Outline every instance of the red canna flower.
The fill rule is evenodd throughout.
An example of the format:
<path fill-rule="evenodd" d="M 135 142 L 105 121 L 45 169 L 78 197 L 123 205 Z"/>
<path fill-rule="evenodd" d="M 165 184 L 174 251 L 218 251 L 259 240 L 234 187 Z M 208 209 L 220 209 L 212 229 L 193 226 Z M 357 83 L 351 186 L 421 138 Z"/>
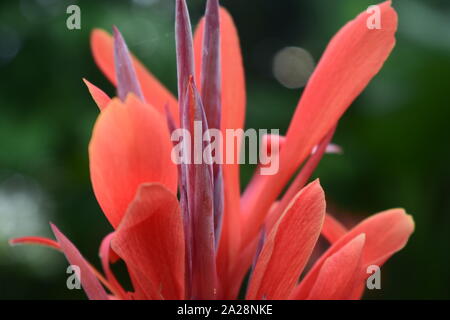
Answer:
<path fill-rule="evenodd" d="M 70 264 L 79 266 L 81 282 L 88 297 L 94 299 L 236 299 L 244 277 L 253 264 L 246 295 L 246 299 L 360 299 L 364 291 L 367 267 L 373 265 L 380 266 L 396 252 L 404 247 L 414 228 L 414 221 L 400 208 L 375 214 L 349 231 L 326 212 L 325 196 L 318 180 L 306 184 L 330 143 L 340 117 L 380 69 L 394 47 L 398 16 L 389 1 L 379 5 L 383 28 L 371 30 L 367 27 L 368 13 L 364 12 L 344 26 L 331 41 L 304 91 L 286 136 L 280 138 L 279 173 L 267 177 L 257 172 L 241 198 L 238 161 L 232 164 L 182 164 L 177 167 L 171 159 L 172 143 L 169 133 L 178 127 L 192 130 L 194 121 L 200 121 L 203 129 L 241 129 L 244 124 L 246 98 L 244 74 L 237 32 L 231 17 L 215 0 L 208 0 L 205 18 L 200 23 L 193 38 L 185 0 L 176 0 L 176 29 L 178 76 L 178 100 L 131 54 L 116 27 L 112 36 L 101 30 L 93 30 L 91 42 L 95 62 L 117 89 L 117 98 L 110 99 L 102 90 L 85 80 L 91 94 L 101 111 L 94 128 L 89 150 L 91 180 L 96 198 L 115 231 L 103 239 L 100 250 L 104 276 L 85 260 L 73 244 L 52 224 L 56 241 L 35 236 L 11 240 L 12 244 L 25 243 L 45 245 L 63 251 Z M 110 269 L 110 264 L 120 259 L 125 262 L 133 285 L 133 292 L 125 291 Z M 331 244 L 303 278 L 298 282 L 321 233 Z M 278 201 L 278 197 L 299 168 L 299 173 Z M 275 137 L 267 135 L 264 147 L 270 148 Z M 223 144 L 231 143 L 224 138 Z"/>

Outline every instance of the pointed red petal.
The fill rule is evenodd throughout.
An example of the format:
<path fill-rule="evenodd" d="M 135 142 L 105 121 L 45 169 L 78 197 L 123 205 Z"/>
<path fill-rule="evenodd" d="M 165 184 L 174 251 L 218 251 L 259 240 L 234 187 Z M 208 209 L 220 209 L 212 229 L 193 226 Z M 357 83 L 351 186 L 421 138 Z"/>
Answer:
<path fill-rule="evenodd" d="M 184 299 L 184 245 L 183 224 L 176 196 L 161 184 L 145 184 L 140 187 L 136 197 L 131 204 L 112 241 L 112 247 L 134 273 L 138 277 L 134 280 L 139 283 L 149 298 L 157 298 L 161 296 L 165 299 Z"/>
<path fill-rule="evenodd" d="M 348 243 L 337 252 L 326 259 L 320 271 L 316 281 L 308 297 L 309 300 L 344 300 L 349 298 L 352 292 L 354 287 L 360 279 L 359 276 L 361 269 L 361 262 L 363 250 L 365 242 L 365 235 L 361 234 Z"/>
<path fill-rule="evenodd" d="M 157 109 L 162 114 L 164 114 L 164 107 L 168 104 L 173 117 L 178 125 L 179 120 L 178 111 L 178 104 L 174 95 L 158 81 L 142 64 L 138 59 L 132 56 L 133 64 L 146 101 Z M 115 85 L 117 85 L 117 81 L 115 73 L 114 52 L 114 41 L 112 36 L 105 31 L 100 29 L 94 29 L 91 35 L 91 49 L 95 62 L 108 79 Z"/>
<path fill-rule="evenodd" d="M 250 282 L 247 295 L 247 299 L 285 299 L 289 296 L 309 258 L 319 236 L 325 213 L 325 200 L 323 191 L 318 181 L 315 181 L 303 189 L 293 200 L 279 221 L 274 227 L 265 244 L 260 255 Z"/>
<path fill-rule="evenodd" d="M 58 242 L 51 239 L 41 237 L 32 236 L 26 237 L 17 238 L 9 240 L 9 244 L 14 246 L 15 245 L 38 245 L 54 249 L 62 252 L 61 246 Z M 115 289 L 94 267 L 87 262 L 92 272 L 102 284 L 118 297 L 121 297 Z M 110 299 L 116 299 L 116 297 L 109 296 Z"/>
<path fill-rule="evenodd" d="M 133 93 L 143 102 L 145 102 L 144 96 L 143 96 L 139 81 L 137 77 L 129 51 L 124 39 L 119 30 L 114 26 L 114 54 L 115 70 L 117 82 L 117 87 L 118 97 L 124 102 L 129 93 Z"/>
<path fill-rule="evenodd" d="M 329 248 L 314 265 L 300 284 L 294 291 L 291 297 L 293 299 L 298 299 L 302 300 L 307 298 L 311 290 L 326 259 L 338 251 L 361 233 L 365 233 L 366 237 L 366 241 L 364 249 L 362 263 L 363 269 L 370 265 L 376 265 L 380 266 L 396 252 L 402 249 L 406 244 L 414 229 L 414 223 L 412 218 L 401 209 L 392 209 L 375 215 L 365 220 L 355 227 L 342 237 Z"/>
<path fill-rule="evenodd" d="M 99 108 L 100 110 L 104 109 L 108 105 L 111 100 L 109 96 L 99 88 L 94 85 L 87 80 L 83 79 L 84 82 L 88 88 L 89 91 L 92 97 Z"/>
<path fill-rule="evenodd" d="M 302 162 L 312 148 L 336 123 L 353 101 L 364 89 L 373 77 L 378 73 L 394 47 L 395 41 L 395 33 L 397 29 L 397 15 L 389 0 L 379 5 L 382 24 L 382 29 L 368 29 L 367 22 L 371 14 L 364 12 L 355 19 L 347 24 L 330 42 L 304 92 L 290 125 L 286 138 L 286 153 L 284 157 L 285 164 L 293 170 Z"/>
<path fill-rule="evenodd" d="M 131 94 L 124 104 L 115 98 L 108 107 L 101 112 L 94 128 L 89 150 L 91 179 L 96 197 L 105 214 L 112 225 L 116 228 L 135 195 L 138 188 L 142 183 L 151 182 L 159 182 L 175 193 L 177 189 L 177 168 L 171 159 L 172 144 L 169 135 L 166 123 L 163 116 L 150 106 L 142 103 Z"/>
<path fill-rule="evenodd" d="M 222 88 L 222 111 L 221 128 L 224 133 L 226 129 L 242 129 L 244 124 L 246 100 L 245 77 L 238 33 L 231 15 L 224 8 L 220 8 L 221 59 L 222 69 L 222 76 L 221 80 Z M 233 164 L 226 164 L 222 165 L 224 185 L 224 209 L 221 236 L 217 260 L 218 271 L 224 297 L 233 295 L 230 288 L 233 281 L 233 264 L 238 258 L 240 242 L 240 195 L 239 166 L 237 161 L 233 161 Z M 205 23 L 203 18 L 196 30 L 194 39 L 195 55 L 196 79 L 201 80 L 203 38 Z M 231 144 L 235 141 L 226 141 L 226 135 L 224 135 L 224 145 L 235 145 L 234 150 L 235 160 L 240 153 L 241 138 L 237 139 L 236 144 Z"/>
<path fill-rule="evenodd" d="M 61 233 L 57 227 L 52 224 L 51 226 L 53 231 L 62 250 L 70 264 L 79 267 L 81 273 L 77 276 L 81 282 L 83 288 L 87 295 L 90 300 L 109 300 L 109 297 L 89 265 L 84 258 L 80 253 L 76 247 Z"/>
<path fill-rule="evenodd" d="M 285 146 L 282 150 L 280 156 L 280 169 L 277 175 L 262 177 L 263 181 L 260 185 L 252 202 L 248 203 L 243 213 L 246 218 L 244 234 L 248 235 L 247 242 L 256 236 L 268 210 L 293 174 L 310 153 L 313 147 L 329 132 L 349 106 L 378 72 L 394 47 L 397 27 L 397 15 L 390 2 L 385 2 L 379 5 L 383 28 L 371 30 L 366 25 L 371 14 L 364 12 L 341 29 L 329 44 L 313 75 L 312 75 L 300 101 L 290 125 L 286 138 Z"/>

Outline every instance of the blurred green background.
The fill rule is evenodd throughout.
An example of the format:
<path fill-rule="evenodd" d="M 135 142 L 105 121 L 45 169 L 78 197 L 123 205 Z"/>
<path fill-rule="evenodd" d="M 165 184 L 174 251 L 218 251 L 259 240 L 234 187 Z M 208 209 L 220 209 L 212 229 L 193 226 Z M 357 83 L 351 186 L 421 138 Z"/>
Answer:
<path fill-rule="evenodd" d="M 98 112 L 81 80 L 83 76 L 113 95 L 115 91 L 95 66 L 89 50 L 89 33 L 95 26 L 111 30 L 112 25 L 117 25 L 127 40 L 130 48 L 171 91 L 176 92 L 176 73 L 174 39 L 174 0 L 71 1 L 53 0 L 0 1 L 0 299 L 68 299 L 85 298 L 80 290 L 69 291 L 66 287 L 66 261 L 62 255 L 45 248 L 20 246 L 12 248 L 7 243 L 8 238 L 29 235 L 51 236 L 48 220 L 57 224 L 91 262 L 98 266 L 98 247 L 101 240 L 111 229 L 95 200 L 89 180 L 87 149 L 92 127 Z M 393 0 L 399 15 L 397 45 L 387 64 L 341 120 L 334 141 L 344 148 L 344 155 L 326 155 L 316 173 L 325 189 L 330 206 L 337 217 L 352 224 L 375 212 L 394 207 L 404 207 L 416 220 L 416 230 L 406 248 L 391 259 L 382 269 L 382 290 L 368 294 L 367 298 L 388 299 L 450 299 L 450 150 L 449 146 L 450 90 L 450 0 Z M 327 43 L 340 27 L 374 2 L 363 0 L 263 0 L 253 1 L 221 0 L 234 17 L 241 37 L 248 88 L 247 128 L 277 128 L 285 132 L 302 90 L 286 89 L 274 76 L 272 67 L 275 54 L 287 46 L 305 47 L 317 62 Z M 81 7 L 81 30 L 66 29 L 66 8 L 71 3 Z M 189 2 L 193 24 L 202 16 L 205 0 L 190 0 Z M 249 167 L 242 171 L 243 185 L 252 174 Z"/>

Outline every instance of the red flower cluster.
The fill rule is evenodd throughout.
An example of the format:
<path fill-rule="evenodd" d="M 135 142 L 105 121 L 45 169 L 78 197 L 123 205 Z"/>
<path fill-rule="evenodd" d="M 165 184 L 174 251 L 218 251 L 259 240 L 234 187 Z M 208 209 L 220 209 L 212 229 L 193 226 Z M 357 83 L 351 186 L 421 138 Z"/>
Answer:
<path fill-rule="evenodd" d="M 246 99 L 244 73 L 237 32 L 232 19 L 225 9 L 220 8 L 217 0 L 208 0 L 206 13 L 193 38 L 185 0 L 176 0 L 176 27 L 178 78 L 178 100 L 130 54 L 122 37 L 116 28 L 112 37 L 104 31 L 94 30 L 91 41 L 95 61 L 107 77 L 117 87 L 118 97 L 111 99 L 100 89 L 85 81 L 101 112 L 95 125 L 89 149 L 91 179 L 97 200 L 114 230 L 101 244 L 100 253 L 105 276 L 96 271 L 82 256 L 72 243 L 52 224 L 57 241 L 35 237 L 15 239 L 11 243 L 30 243 L 46 245 L 63 251 L 71 265 L 80 266 L 82 286 L 90 299 L 236 299 L 244 277 L 253 263 L 246 299 L 359 299 L 364 292 L 367 266 L 382 264 L 405 245 L 414 228 L 413 220 L 400 208 L 376 214 L 349 231 L 327 213 L 324 193 L 318 181 L 306 184 L 329 144 L 341 116 L 381 68 L 394 46 L 398 16 L 388 1 L 379 5 L 382 22 L 382 29 L 367 28 L 368 13 L 364 12 L 344 26 L 331 41 L 305 89 L 279 153 L 279 172 L 271 176 L 256 174 L 241 198 L 238 164 L 197 164 L 176 166 L 171 160 L 172 144 L 169 133 L 175 128 L 192 128 L 193 121 L 201 121 L 204 129 L 242 129 L 244 121 Z M 120 259 L 125 262 L 133 285 L 133 292 L 125 291 L 110 269 L 110 263 Z M 300 277 L 321 233 L 331 244 L 299 283 Z M 278 201 L 279 196 L 298 169 L 299 173 Z"/>

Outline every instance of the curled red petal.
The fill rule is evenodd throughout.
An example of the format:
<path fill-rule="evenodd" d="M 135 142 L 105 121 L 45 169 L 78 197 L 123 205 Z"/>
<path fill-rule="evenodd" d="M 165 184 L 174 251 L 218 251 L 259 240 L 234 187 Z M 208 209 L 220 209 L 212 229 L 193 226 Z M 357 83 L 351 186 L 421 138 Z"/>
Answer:
<path fill-rule="evenodd" d="M 118 294 L 119 298 L 126 300 L 127 294 L 116 278 L 110 267 L 110 263 L 112 259 L 116 255 L 113 251 L 111 247 L 111 242 L 115 234 L 114 232 L 106 236 L 103 240 L 100 247 L 99 255 L 101 259 L 103 270 L 110 285 L 110 286 L 114 287 L 114 291 Z"/>
<path fill-rule="evenodd" d="M 176 196 L 161 184 L 142 184 L 139 189 L 124 218 L 117 229 L 111 243 L 113 249 L 126 263 L 132 274 L 132 281 L 139 286 L 139 290 L 144 291 L 148 299 L 183 299 L 185 295 L 184 279 L 185 275 L 184 244 L 183 224 Z"/>

